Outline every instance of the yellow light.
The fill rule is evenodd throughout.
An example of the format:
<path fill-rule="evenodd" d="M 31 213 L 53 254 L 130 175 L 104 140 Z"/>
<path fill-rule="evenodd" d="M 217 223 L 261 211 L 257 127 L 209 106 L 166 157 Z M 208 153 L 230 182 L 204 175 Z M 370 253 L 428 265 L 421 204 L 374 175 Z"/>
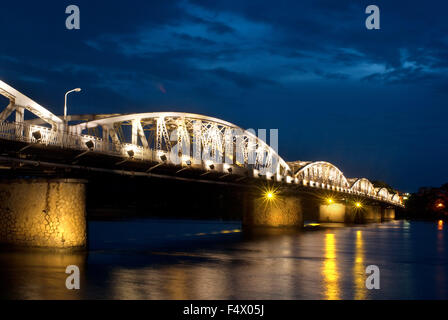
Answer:
<path fill-rule="evenodd" d="M 318 223 L 308 223 L 310 224 L 306 224 L 305 226 L 314 227 L 320 226 L 320 224 Z"/>
<path fill-rule="evenodd" d="M 327 198 L 327 202 L 330 204 L 333 203 L 333 199 L 329 198 L 328 200 Z"/>
<path fill-rule="evenodd" d="M 336 243 L 335 234 L 325 234 L 325 258 L 323 262 L 322 271 L 323 278 L 325 289 L 325 295 L 328 300 L 337 300 L 340 298 L 339 293 L 339 275 L 337 266 Z"/>
<path fill-rule="evenodd" d="M 277 200 L 279 192 L 277 188 L 266 186 L 260 189 L 261 193 L 261 198 L 262 198 L 264 202 L 274 202 Z"/>
<path fill-rule="evenodd" d="M 359 202 L 358 202 L 355 204 L 357 208 L 363 207 L 361 206 L 363 205 Z"/>
<path fill-rule="evenodd" d="M 438 223 L 438 230 L 443 230 L 443 220 L 439 220 Z"/>
<path fill-rule="evenodd" d="M 444 204 L 442 203 L 438 203 L 437 206 L 439 208 L 443 208 L 444 206 Z"/>

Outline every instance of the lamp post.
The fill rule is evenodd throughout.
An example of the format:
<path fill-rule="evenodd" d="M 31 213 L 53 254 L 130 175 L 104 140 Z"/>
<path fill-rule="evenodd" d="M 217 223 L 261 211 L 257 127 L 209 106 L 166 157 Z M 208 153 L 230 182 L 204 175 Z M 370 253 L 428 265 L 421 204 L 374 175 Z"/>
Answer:
<path fill-rule="evenodd" d="M 64 121 L 66 124 L 67 120 L 67 98 L 68 94 L 72 93 L 73 92 L 79 92 L 83 89 L 79 88 L 78 88 L 71 90 L 67 92 L 66 92 L 65 96 L 64 113 Z"/>

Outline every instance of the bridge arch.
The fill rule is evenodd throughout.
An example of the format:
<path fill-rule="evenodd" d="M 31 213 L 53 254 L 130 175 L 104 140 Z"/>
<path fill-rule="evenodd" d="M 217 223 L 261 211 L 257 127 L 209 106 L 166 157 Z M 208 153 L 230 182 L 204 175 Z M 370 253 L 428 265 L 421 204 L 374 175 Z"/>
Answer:
<path fill-rule="evenodd" d="M 395 203 L 400 203 L 401 201 L 400 197 L 398 193 L 394 193 L 396 194 L 392 194 L 391 197 L 391 201 Z"/>
<path fill-rule="evenodd" d="M 344 191 L 348 190 L 349 186 L 347 179 L 339 168 L 328 162 L 318 161 L 320 162 L 315 162 L 309 163 L 298 169 L 294 174 L 296 181 L 305 185 L 322 187 L 323 188 L 332 189 L 340 191 Z"/>
<path fill-rule="evenodd" d="M 223 163 L 230 164 L 249 169 L 253 169 L 255 174 L 280 180 L 287 177 L 290 172 L 288 164 L 265 142 L 256 136 L 254 131 L 243 129 L 229 122 L 216 118 L 196 114 L 176 112 L 158 112 L 152 113 L 128 114 L 102 118 L 81 123 L 70 127 L 71 132 L 81 134 L 88 129 L 101 128 L 103 141 L 122 145 L 124 144 L 138 146 L 139 148 L 153 150 L 158 154 L 169 155 L 178 154 L 182 161 L 201 159 L 201 155 L 207 154 L 212 158 L 208 162 L 221 158 Z M 131 133 L 126 136 L 123 129 L 127 126 L 131 126 Z M 183 154 L 186 146 L 189 154 Z"/>
<path fill-rule="evenodd" d="M 384 200 L 390 200 L 390 195 L 388 189 L 384 187 L 380 188 L 376 188 L 375 190 L 376 192 L 376 196 Z"/>
<path fill-rule="evenodd" d="M 25 95 L 10 86 L 4 82 L 0 80 L 0 94 L 9 99 L 9 104 L 0 114 L 0 122 L 4 121 L 15 111 L 15 122 L 20 123 L 24 123 L 25 121 L 24 114 L 25 110 L 30 112 L 50 125 L 54 131 L 61 129 L 63 125 L 63 120 Z"/>
<path fill-rule="evenodd" d="M 360 178 L 362 179 L 357 179 L 352 185 L 350 189 L 352 191 L 356 193 L 362 194 L 374 197 L 376 194 L 374 185 L 367 179 L 365 178 Z"/>

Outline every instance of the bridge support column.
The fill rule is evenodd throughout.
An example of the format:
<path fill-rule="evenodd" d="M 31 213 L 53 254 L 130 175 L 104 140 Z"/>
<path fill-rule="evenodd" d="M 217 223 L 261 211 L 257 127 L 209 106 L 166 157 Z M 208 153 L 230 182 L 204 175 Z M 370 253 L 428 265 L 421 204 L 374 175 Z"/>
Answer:
<path fill-rule="evenodd" d="M 250 202 L 245 208 L 243 218 L 243 227 L 292 227 L 303 228 L 303 216 L 301 202 L 300 198 L 296 196 L 282 195 L 277 195 L 272 199 L 268 199 L 251 195 L 247 197 Z"/>
<path fill-rule="evenodd" d="M 342 223 L 347 222 L 346 219 L 346 206 L 345 204 L 337 203 L 331 203 L 333 204 L 324 205 L 320 205 L 319 208 L 319 222 L 338 222 Z"/>
<path fill-rule="evenodd" d="M 353 206 L 347 207 L 346 222 L 353 223 L 368 223 L 381 222 L 382 210 L 381 206 L 368 205 L 364 205 L 360 208 Z"/>
<path fill-rule="evenodd" d="M 30 180 L 0 181 L 0 243 L 12 245 L 35 247 L 60 248 L 68 248 L 85 247 L 87 237 L 86 230 L 85 185 L 84 181 L 67 179 L 63 180 L 35 179 Z"/>
<path fill-rule="evenodd" d="M 393 208 L 382 208 L 382 215 L 381 220 L 384 221 L 390 221 L 395 219 L 395 209 Z"/>

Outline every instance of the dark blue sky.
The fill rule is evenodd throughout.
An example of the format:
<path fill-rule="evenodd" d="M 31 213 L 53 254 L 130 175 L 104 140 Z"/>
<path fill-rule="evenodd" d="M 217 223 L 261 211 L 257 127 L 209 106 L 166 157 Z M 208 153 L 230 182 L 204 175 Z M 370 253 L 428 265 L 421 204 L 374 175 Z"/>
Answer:
<path fill-rule="evenodd" d="M 448 181 L 448 135 L 447 130 L 448 108 L 448 41 L 447 2 L 434 0 L 422 1 L 268 0 L 110 1 L 74 1 L 2 1 L 0 25 L 2 32 L 0 56 L 0 78 L 58 114 L 63 113 L 63 96 L 66 90 L 81 86 L 84 92 L 70 96 L 70 113 L 121 113 L 163 111 L 184 111 L 215 116 L 247 128 L 279 128 L 279 153 L 287 160 L 325 160 L 334 163 L 348 176 L 383 180 L 404 191 L 414 191 L 420 186 L 437 186 Z M 71 4 L 79 5 L 81 12 L 81 31 L 70 31 L 65 28 L 65 7 Z M 381 30 L 368 31 L 365 27 L 365 8 L 371 3 L 381 8 Z"/>

